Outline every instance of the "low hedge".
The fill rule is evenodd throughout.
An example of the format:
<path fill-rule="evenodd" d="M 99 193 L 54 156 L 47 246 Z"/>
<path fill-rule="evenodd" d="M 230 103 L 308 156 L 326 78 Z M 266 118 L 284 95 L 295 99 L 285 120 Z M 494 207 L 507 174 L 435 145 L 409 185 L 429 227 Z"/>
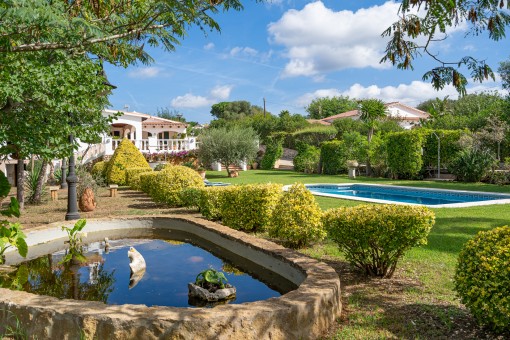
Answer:
<path fill-rule="evenodd" d="M 213 220 L 222 220 L 222 210 L 224 203 L 224 198 L 228 195 L 233 191 L 237 190 L 235 186 L 220 186 L 218 187 L 207 187 L 198 189 L 199 191 L 198 200 L 197 205 L 200 212 L 206 219 Z"/>
<path fill-rule="evenodd" d="M 336 140 L 334 141 L 329 141 L 322 143 L 320 150 L 320 160 L 323 174 L 329 174 L 333 175 L 346 171 L 346 163 L 348 159 L 348 154 L 343 141 Z"/>
<path fill-rule="evenodd" d="M 156 179 L 158 172 L 154 172 L 150 172 L 142 173 L 140 175 L 140 190 L 144 192 L 150 196 L 152 196 L 152 192 L 155 187 Z"/>
<path fill-rule="evenodd" d="M 394 272 L 398 261 L 406 251 L 415 246 L 426 244 L 428 235 L 435 221 L 434 213 L 428 208 L 421 206 L 395 205 L 361 205 L 354 207 L 343 207 L 329 210 L 325 212 L 323 222 L 331 238 L 345 254 L 347 260 L 356 267 L 362 270 L 368 275 L 390 278 Z"/>
<path fill-rule="evenodd" d="M 232 187 L 224 196 L 221 203 L 221 209 L 222 223 L 234 229 L 249 231 L 260 231 L 268 225 L 272 213 L 282 194 L 282 184 L 252 184 Z"/>
<path fill-rule="evenodd" d="M 183 189 L 193 187 L 204 187 L 205 185 L 201 176 L 194 170 L 185 166 L 166 166 L 163 170 L 156 172 L 154 180 L 154 187 L 150 191 L 150 195 L 155 202 L 165 203 L 174 207 L 182 206 L 183 202 L 180 197 L 180 193 Z"/>
<path fill-rule="evenodd" d="M 282 239 L 287 245 L 293 248 L 299 248 L 307 245 L 311 242 L 322 240 L 326 235 L 321 219 L 322 215 L 322 211 L 311 192 L 301 183 L 295 183 L 282 195 L 271 216 L 268 230 L 269 236 Z"/>
<path fill-rule="evenodd" d="M 130 168 L 126 169 L 126 181 L 128 186 L 135 190 L 140 190 L 141 188 L 141 183 L 140 178 L 141 174 L 145 173 L 149 173 L 153 171 L 151 168 L 141 167 L 138 167 L 134 168 Z"/>
<path fill-rule="evenodd" d="M 455 289 L 462 301 L 480 324 L 485 325 L 498 332 L 510 332 L 510 226 L 503 226 L 492 230 L 479 232 L 475 237 L 467 242 L 459 254 L 458 261 L 454 278 L 455 284 Z"/>

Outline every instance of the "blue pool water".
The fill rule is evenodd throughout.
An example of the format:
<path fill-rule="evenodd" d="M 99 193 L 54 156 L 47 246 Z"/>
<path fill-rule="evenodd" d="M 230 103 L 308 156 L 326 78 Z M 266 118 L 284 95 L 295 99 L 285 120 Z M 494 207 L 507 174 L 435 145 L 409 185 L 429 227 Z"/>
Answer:
<path fill-rule="evenodd" d="M 320 185 L 306 185 L 309 190 L 314 194 L 331 196 L 332 195 L 348 199 L 353 198 L 360 200 L 364 200 L 385 203 L 393 203 L 391 202 L 418 204 L 422 205 L 433 206 L 448 205 L 452 204 L 502 200 L 510 200 L 510 195 L 497 194 L 448 190 L 427 189 L 404 187 L 377 185 L 364 185 L 360 184 L 344 185 L 322 184 Z"/>

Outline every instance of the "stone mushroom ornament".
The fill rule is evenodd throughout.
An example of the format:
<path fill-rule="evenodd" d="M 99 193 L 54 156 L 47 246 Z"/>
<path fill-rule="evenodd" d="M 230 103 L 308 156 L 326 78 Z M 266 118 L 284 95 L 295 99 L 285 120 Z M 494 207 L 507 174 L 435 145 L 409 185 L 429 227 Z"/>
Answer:
<path fill-rule="evenodd" d="M 130 247 L 128 253 L 128 257 L 130 260 L 130 264 L 129 264 L 131 272 L 130 276 L 129 289 L 134 288 L 143 277 L 145 273 L 146 269 L 146 263 L 143 257 L 134 247 Z"/>

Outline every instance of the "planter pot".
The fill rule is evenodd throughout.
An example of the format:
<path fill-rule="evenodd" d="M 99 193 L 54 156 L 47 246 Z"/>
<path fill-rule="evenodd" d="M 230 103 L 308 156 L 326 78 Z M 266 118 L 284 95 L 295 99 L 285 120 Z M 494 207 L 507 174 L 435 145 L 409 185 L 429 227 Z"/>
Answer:
<path fill-rule="evenodd" d="M 85 212 L 89 212 L 94 210 L 96 206 L 96 203 L 94 193 L 91 188 L 86 188 L 79 200 L 79 207 L 80 211 Z"/>
<path fill-rule="evenodd" d="M 199 174 L 202 178 L 203 179 L 207 178 L 206 177 L 206 171 L 198 171 Z"/>
<path fill-rule="evenodd" d="M 210 302 L 226 300 L 234 298 L 236 294 L 236 288 L 232 286 L 227 284 L 225 289 L 219 289 L 214 292 L 211 292 L 199 286 L 192 283 L 188 283 L 188 295 L 191 297 L 198 298 L 202 300 Z"/>

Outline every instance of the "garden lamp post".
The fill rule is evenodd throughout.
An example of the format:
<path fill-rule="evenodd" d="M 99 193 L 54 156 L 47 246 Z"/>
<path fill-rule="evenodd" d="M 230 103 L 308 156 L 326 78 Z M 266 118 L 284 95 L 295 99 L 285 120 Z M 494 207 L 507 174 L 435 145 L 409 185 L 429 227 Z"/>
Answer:
<path fill-rule="evenodd" d="M 67 179 L 67 159 L 65 158 L 62 159 L 61 168 L 61 181 L 60 188 L 62 189 L 66 189 L 68 188 Z"/>
<path fill-rule="evenodd" d="M 433 131 L 432 133 L 434 134 L 438 141 L 438 146 L 437 157 L 438 161 L 437 172 L 437 179 L 440 179 L 440 137 Z"/>
<path fill-rule="evenodd" d="M 76 220 L 80 218 L 80 215 L 78 211 L 77 196 L 77 185 L 78 179 L 76 175 L 75 168 L 75 161 L 74 150 L 69 159 L 69 176 L 67 176 L 68 189 L 67 212 L 64 220 Z M 117 86 L 111 84 L 108 80 L 101 63 L 101 71 L 97 75 L 104 78 L 103 84 L 109 88 L 108 90 L 98 94 L 100 96 L 105 95 Z M 72 131 L 69 136 L 69 141 L 72 146 L 74 143 L 74 136 Z M 72 118 L 70 112 L 68 117 Z"/>

